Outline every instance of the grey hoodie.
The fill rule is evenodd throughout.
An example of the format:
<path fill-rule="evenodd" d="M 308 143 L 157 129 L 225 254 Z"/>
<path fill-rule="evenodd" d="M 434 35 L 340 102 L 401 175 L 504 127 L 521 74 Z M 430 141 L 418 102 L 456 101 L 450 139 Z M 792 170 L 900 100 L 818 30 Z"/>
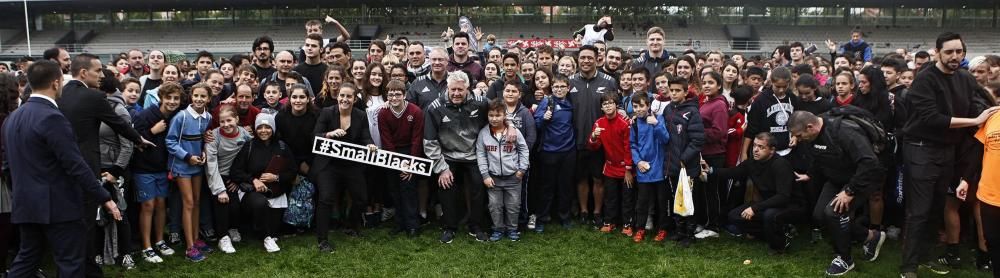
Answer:
<path fill-rule="evenodd" d="M 501 138 L 494 137 L 489 126 L 485 126 L 480 132 L 476 144 L 476 154 L 479 170 L 484 178 L 492 176 L 501 177 L 508 177 L 513 175 L 518 171 L 526 172 L 529 166 L 529 149 L 523 135 L 515 127 L 508 127 L 516 132 L 516 142 L 507 142 L 506 135 L 501 134 Z"/>
<path fill-rule="evenodd" d="M 117 169 L 125 169 L 129 164 L 133 151 L 134 144 L 130 141 L 118 135 L 107 125 L 102 122 L 99 131 L 101 158 L 101 167 L 110 169 L 115 166 L 120 167 Z M 131 124 L 132 122 L 130 114 L 125 106 L 124 101 L 120 92 L 116 92 L 106 97 L 109 103 L 117 115 Z"/>

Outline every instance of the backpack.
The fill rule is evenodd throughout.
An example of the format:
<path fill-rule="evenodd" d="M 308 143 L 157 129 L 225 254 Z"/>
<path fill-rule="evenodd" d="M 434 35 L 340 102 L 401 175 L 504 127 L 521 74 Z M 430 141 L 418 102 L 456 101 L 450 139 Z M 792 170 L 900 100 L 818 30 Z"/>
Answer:
<path fill-rule="evenodd" d="M 873 145 L 874 154 L 880 154 L 886 150 L 889 142 L 888 134 L 884 128 L 882 123 L 875 119 L 874 115 L 868 111 L 856 106 L 850 105 L 833 108 L 826 113 L 839 124 L 843 124 L 845 120 L 857 125 L 864 133 Z"/>
<path fill-rule="evenodd" d="M 314 192 L 314 184 L 304 177 L 299 176 L 297 184 L 293 186 L 292 190 L 288 194 L 288 206 L 283 218 L 286 224 L 301 228 L 310 228 L 314 212 L 313 198 Z"/>

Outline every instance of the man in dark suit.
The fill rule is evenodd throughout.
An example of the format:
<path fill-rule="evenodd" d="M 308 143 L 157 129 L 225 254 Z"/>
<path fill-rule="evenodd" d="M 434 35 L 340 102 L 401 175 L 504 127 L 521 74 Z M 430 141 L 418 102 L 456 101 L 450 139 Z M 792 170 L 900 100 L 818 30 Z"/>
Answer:
<path fill-rule="evenodd" d="M 104 75 L 102 71 L 103 67 L 98 57 L 91 54 L 84 53 L 73 57 L 70 68 L 73 79 L 67 82 L 62 89 L 60 98 L 57 100 L 59 108 L 71 124 L 80 152 L 93 174 L 93 179 L 97 179 L 100 169 L 100 152 L 99 129 L 102 122 L 111 127 L 115 132 L 139 146 L 152 145 L 136 132 L 129 123 L 117 115 L 106 99 L 106 94 L 97 90 Z M 88 235 L 92 235 L 95 227 L 96 209 L 97 205 L 92 198 L 86 198 L 84 204 L 84 218 Z M 86 277 L 103 277 L 100 267 L 92 260 L 87 260 Z M 87 236 L 87 255 L 97 255 L 93 245 L 94 236 Z"/>
<path fill-rule="evenodd" d="M 10 269 L 9 277 L 26 277 L 34 274 L 38 267 L 44 246 L 51 246 L 60 277 L 80 277 L 84 275 L 86 233 L 81 233 L 85 228 L 83 216 L 92 209 L 84 207 L 84 192 L 95 200 L 101 202 L 117 221 L 121 219 L 121 214 L 107 191 L 101 187 L 96 176 L 85 162 L 77 144 L 73 144 L 74 134 L 69 121 L 60 111 L 55 100 L 59 98 L 62 85 L 62 77 L 59 65 L 51 61 L 39 61 L 28 68 L 29 82 L 34 89 L 29 100 L 8 117 L 4 125 L 3 138 L 13 182 L 11 223 L 19 224 L 21 239 L 20 250 Z"/>

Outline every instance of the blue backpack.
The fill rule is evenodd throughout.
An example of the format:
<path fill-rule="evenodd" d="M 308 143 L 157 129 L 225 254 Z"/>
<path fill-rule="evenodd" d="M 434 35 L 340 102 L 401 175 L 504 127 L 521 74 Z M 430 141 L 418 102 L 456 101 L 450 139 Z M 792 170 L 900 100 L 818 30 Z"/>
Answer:
<path fill-rule="evenodd" d="M 284 215 L 284 222 L 295 227 L 305 228 L 309 228 L 314 214 L 314 206 L 313 201 L 314 189 L 314 185 L 303 176 L 298 176 L 299 181 L 288 194 L 288 207 Z"/>

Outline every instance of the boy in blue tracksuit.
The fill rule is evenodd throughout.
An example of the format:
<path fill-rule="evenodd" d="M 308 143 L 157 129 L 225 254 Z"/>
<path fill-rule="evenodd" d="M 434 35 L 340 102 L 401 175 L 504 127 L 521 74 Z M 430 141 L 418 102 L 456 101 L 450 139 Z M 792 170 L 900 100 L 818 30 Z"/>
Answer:
<path fill-rule="evenodd" d="M 638 198 L 636 209 L 637 213 L 635 226 L 643 229 L 647 224 L 649 210 L 651 203 L 655 208 L 655 215 L 657 234 L 654 239 L 655 242 L 662 242 L 666 237 L 666 226 L 670 224 L 669 213 L 672 195 L 665 181 L 665 176 L 663 167 L 666 149 L 670 136 L 665 126 L 665 122 L 662 115 L 657 115 L 649 112 L 650 104 L 649 96 L 643 94 L 632 96 L 631 100 L 635 115 L 630 145 L 634 165 L 636 165 Z"/>
<path fill-rule="evenodd" d="M 576 195 L 573 184 L 574 178 L 572 174 L 575 168 L 576 152 L 575 131 L 573 123 L 574 106 L 568 101 L 569 81 L 564 77 L 555 77 L 552 83 L 552 96 L 544 97 L 534 115 L 539 134 L 541 149 L 538 160 L 541 164 L 540 179 L 540 185 L 541 198 L 538 208 L 534 213 L 538 216 L 538 222 L 535 227 L 536 232 L 544 231 L 544 223 L 549 220 L 551 206 L 554 198 L 558 198 L 557 212 L 562 225 L 568 226 L 570 222 L 570 210 L 573 199 Z"/>
<path fill-rule="evenodd" d="M 667 148 L 664 168 L 671 188 L 670 192 L 675 192 L 679 181 L 679 175 L 682 167 L 686 170 L 689 177 L 696 177 L 700 175 L 700 153 L 705 140 L 704 128 L 698 106 L 698 97 L 687 90 L 688 86 L 687 81 L 681 78 L 669 79 L 669 92 L 670 102 L 665 109 L 663 114 L 664 124 L 669 133 L 670 137 Z M 684 217 L 676 216 L 676 227 L 675 234 L 671 238 L 678 240 L 681 247 L 688 247 L 694 240 L 694 221 Z"/>

